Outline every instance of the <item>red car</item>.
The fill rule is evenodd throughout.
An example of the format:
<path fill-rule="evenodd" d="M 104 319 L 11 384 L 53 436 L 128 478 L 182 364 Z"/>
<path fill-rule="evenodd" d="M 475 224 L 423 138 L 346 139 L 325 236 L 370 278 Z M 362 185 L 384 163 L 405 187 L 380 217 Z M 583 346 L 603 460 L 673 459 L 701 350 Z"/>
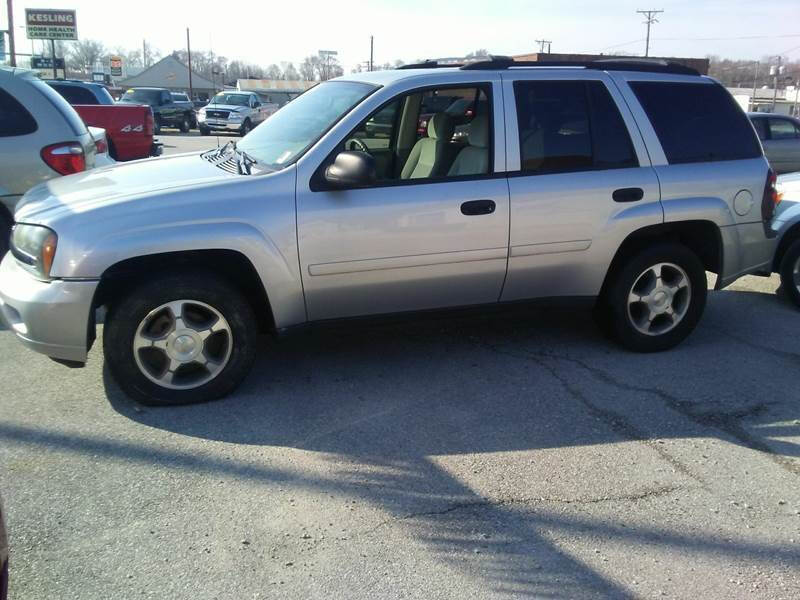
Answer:
<path fill-rule="evenodd" d="M 106 129 L 110 155 L 114 160 L 123 161 L 139 159 L 160 155 L 162 146 L 154 140 L 154 119 L 150 106 L 134 104 L 115 104 L 109 92 L 102 84 L 75 80 L 48 80 L 47 83 L 62 95 L 73 107 L 87 125 Z"/>

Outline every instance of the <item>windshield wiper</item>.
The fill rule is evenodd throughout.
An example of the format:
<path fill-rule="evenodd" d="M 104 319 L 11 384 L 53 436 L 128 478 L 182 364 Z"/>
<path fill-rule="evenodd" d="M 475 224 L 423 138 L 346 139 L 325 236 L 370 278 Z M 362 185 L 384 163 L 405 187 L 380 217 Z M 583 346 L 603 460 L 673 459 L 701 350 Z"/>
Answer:
<path fill-rule="evenodd" d="M 252 165 L 256 164 L 257 160 L 244 151 L 237 148 L 235 142 L 233 146 L 234 151 L 238 154 L 237 165 L 240 174 L 245 174 L 250 175 Z"/>

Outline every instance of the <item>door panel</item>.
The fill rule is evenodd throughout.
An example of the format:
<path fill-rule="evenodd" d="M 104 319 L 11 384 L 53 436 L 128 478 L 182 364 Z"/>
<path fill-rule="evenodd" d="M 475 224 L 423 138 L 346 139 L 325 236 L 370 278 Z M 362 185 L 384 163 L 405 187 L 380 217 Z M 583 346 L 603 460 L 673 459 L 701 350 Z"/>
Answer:
<path fill-rule="evenodd" d="M 621 242 L 635 229 L 662 222 L 663 214 L 659 200 L 659 181 L 651 167 L 515 177 L 509 179 L 511 198 L 511 225 L 509 270 L 502 301 L 541 297 L 574 296 L 593 296 L 598 294 L 608 267 Z M 639 187 L 643 192 L 642 200 L 631 202 L 615 202 L 612 196 L 617 189 Z"/>
<path fill-rule="evenodd" d="M 504 177 L 480 180 L 409 184 L 357 190 L 308 192 L 298 196 L 298 225 L 301 267 L 309 319 L 313 320 L 497 302 L 506 272 L 509 217 L 508 187 Z M 469 200 L 493 200 L 497 208 L 491 214 L 463 215 L 460 206 Z"/>

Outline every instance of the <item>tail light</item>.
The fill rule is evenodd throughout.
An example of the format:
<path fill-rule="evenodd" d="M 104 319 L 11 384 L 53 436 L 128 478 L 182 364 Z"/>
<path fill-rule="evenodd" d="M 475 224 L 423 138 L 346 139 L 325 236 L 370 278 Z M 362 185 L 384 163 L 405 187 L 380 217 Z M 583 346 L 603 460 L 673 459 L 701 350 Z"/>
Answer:
<path fill-rule="evenodd" d="M 77 173 L 86 170 L 86 159 L 82 145 L 72 142 L 49 145 L 42 149 L 41 154 L 42 159 L 48 166 L 61 175 L 67 175 Z"/>
<path fill-rule="evenodd" d="M 781 195 L 778 191 L 776 186 L 777 182 L 777 174 L 771 169 L 769 169 L 762 200 L 762 219 L 765 223 L 771 221 L 775 213 L 776 208 L 781 199 Z"/>
<path fill-rule="evenodd" d="M 152 108 L 148 107 L 149 109 L 146 113 L 145 118 L 145 122 L 144 131 L 145 135 L 150 136 L 154 135 L 154 118 Z"/>
<path fill-rule="evenodd" d="M 96 141 L 95 144 L 97 154 L 107 153 L 108 151 L 108 145 L 105 139 L 104 138 Z"/>

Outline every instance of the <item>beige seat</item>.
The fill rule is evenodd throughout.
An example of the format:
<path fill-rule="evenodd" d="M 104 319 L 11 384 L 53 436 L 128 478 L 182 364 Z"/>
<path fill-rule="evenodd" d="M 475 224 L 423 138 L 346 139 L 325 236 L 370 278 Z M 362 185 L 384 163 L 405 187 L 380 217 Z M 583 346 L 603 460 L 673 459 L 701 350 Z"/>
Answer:
<path fill-rule="evenodd" d="M 442 112 L 434 115 L 429 120 L 427 129 L 428 137 L 419 139 L 413 147 L 401 173 L 401 179 L 411 179 L 433 177 L 439 177 L 446 174 L 448 165 L 448 148 L 454 132 L 454 124 L 450 115 Z"/>
<path fill-rule="evenodd" d="M 468 146 L 464 147 L 459 153 L 449 171 L 447 176 L 455 176 L 487 174 L 489 170 L 489 123 L 486 115 L 480 115 L 475 117 L 469 125 L 468 134 Z"/>

